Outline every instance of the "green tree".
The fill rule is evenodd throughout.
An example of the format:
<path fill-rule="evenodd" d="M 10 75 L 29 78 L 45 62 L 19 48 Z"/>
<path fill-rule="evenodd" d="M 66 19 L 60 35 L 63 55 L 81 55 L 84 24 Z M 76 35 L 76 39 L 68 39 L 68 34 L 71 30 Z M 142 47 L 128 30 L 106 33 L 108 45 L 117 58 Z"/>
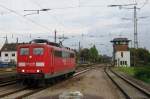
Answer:
<path fill-rule="evenodd" d="M 135 61 L 136 65 L 146 65 L 150 63 L 150 54 L 148 50 L 144 48 L 140 48 L 136 49 L 132 48 L 130 49 L 131 55 L 131 63 L 133 66 L 134 60 L 135 57 Z"/>
<path fill-rule="evenodd" d="M 98 52 L 94 44 L 93 48 L 92 46 L 89 51 L 90 59 L 91 62 L 97 62 L 97 61 L 99 57 Z"/>
<path fill-rule="evenodd" d="M 86 62 L 89 61 L 89 57 L 90 59 L 89 54 L 89 49 L 87 48 L 85 48 L 81 50 L 80 55 L 81 59 Z"/>

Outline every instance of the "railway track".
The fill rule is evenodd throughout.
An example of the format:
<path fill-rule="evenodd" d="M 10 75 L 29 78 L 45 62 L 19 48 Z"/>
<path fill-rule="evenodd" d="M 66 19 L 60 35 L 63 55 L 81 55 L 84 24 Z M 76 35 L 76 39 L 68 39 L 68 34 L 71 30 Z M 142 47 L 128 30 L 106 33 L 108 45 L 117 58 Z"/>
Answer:
<path fill-rule="evenodd" d="M 0 83 L 0 87 L 2 87 L 10 85 L 17 83 L 17 80 L 11 80 L 7 81 L 4 81 Z"/>
<path fill-rule="evenodd" d="M 125 78 L 117 73 L 113 71 L 109 68 L 104 68 L 104 70 L 106 74 L 112 81 L 117 87 L 125 97 L 127 99 L 150 99 L 150 92 L 149 92 L 146 90 L 142 88 L 136 84 L 132 82 L 126 78 Z"/>
<path fill-rule="evenodd" d="M 27 88 L 27 87 L 19 89 L 18 90 L 7 93 L 0 95 L 0 98 L 5 99 L 11 99 L 9 98 L 14 99 L 21 99 L 25 97 L 27 97 L 31 95 L 41 91 L 50 87 L 52 86 L 49 86 L 48 87 L 36 88 L 37 89 L 31 88 Z M 67 80 L 72 79 L 76 77 L 89 71 L 92 69 L 95 69 L 93 68 L 90 68 L 83 70 L 76 73 L 70 78 L 68 79 Z M 55 82 L 57 83 L 52 85 L 53 86 L 56 85 L 57 85 L 58 82 Z M 64 80 L 60 82 L 66 81 L 66 80 Z"/>

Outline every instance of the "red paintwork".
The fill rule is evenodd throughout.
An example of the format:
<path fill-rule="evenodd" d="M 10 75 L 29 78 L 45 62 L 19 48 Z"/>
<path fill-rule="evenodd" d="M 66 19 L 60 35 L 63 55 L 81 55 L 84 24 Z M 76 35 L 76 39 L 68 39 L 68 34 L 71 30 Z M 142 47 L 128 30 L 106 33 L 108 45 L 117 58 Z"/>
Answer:
<path fill-rule="evenodd" d="M 46 74 L 50 74 L 61 73 L 65 71 L 68 71 L 75 68 L 75 57 L 73 58 L 66 58 L 58 57 L 54 56 L 54 50 L 65 51 L 76 54 L 74 52 L 74 51 L 64 48 L 61 48 L 53 46 L 46 44 L 26 44 L 22 45 L 18 46 L 17 56 L 18 54 L 17 61 L 17 70 L 18 74 L 38 74 L 37 71 L 37 70 L 41 70 L 41 73 L 45 75 Z M 40 48 L 38 47 L 43 48 L 44 48 L 44 54 L 42 55 L 33 55 L 33 48 Z M 29 55 L 20 55 L 20 48 L 29 48 Z M 42 67 L 38 67 L 34 64 L 37 62 L 43 62 L 46 64 Z M 22 67 L 18 66 L 19 61 L 20 62 L 25 62 L 26 66 Z M 21 71 L 24 70 L 24 72 Z"/>

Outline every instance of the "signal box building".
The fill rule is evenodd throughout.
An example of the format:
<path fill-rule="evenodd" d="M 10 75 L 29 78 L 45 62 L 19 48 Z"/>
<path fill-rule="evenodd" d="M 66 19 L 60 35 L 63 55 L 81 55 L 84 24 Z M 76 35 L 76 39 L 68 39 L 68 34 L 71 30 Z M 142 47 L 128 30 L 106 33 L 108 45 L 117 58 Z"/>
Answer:
<path fill-rule="evenodd" d="M 113 44 L 113 59 L 114 65 L 120 67 L 118 66 L 122 66 L 129 67 L 130 65 L 130 53 L 128 43 L 129 45 L 130 40 L 129 40 L 126 38 L 115 38 L 111 41 Z"/>

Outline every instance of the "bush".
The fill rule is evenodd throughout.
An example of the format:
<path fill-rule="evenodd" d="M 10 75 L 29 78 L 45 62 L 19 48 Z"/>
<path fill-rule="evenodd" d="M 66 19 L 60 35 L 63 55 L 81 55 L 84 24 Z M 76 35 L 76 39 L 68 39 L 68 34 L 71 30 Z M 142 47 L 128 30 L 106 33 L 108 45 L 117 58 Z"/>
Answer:
<path fill-rule="evenodd" d="M 150 83 L 150 72 L 147 68 L 147 70 L 145 69 L 141 69 L 143 70 L 136 70 L 135 74 L 134 75 L 135 78 L 142 80 L 146 82 Z"/>

